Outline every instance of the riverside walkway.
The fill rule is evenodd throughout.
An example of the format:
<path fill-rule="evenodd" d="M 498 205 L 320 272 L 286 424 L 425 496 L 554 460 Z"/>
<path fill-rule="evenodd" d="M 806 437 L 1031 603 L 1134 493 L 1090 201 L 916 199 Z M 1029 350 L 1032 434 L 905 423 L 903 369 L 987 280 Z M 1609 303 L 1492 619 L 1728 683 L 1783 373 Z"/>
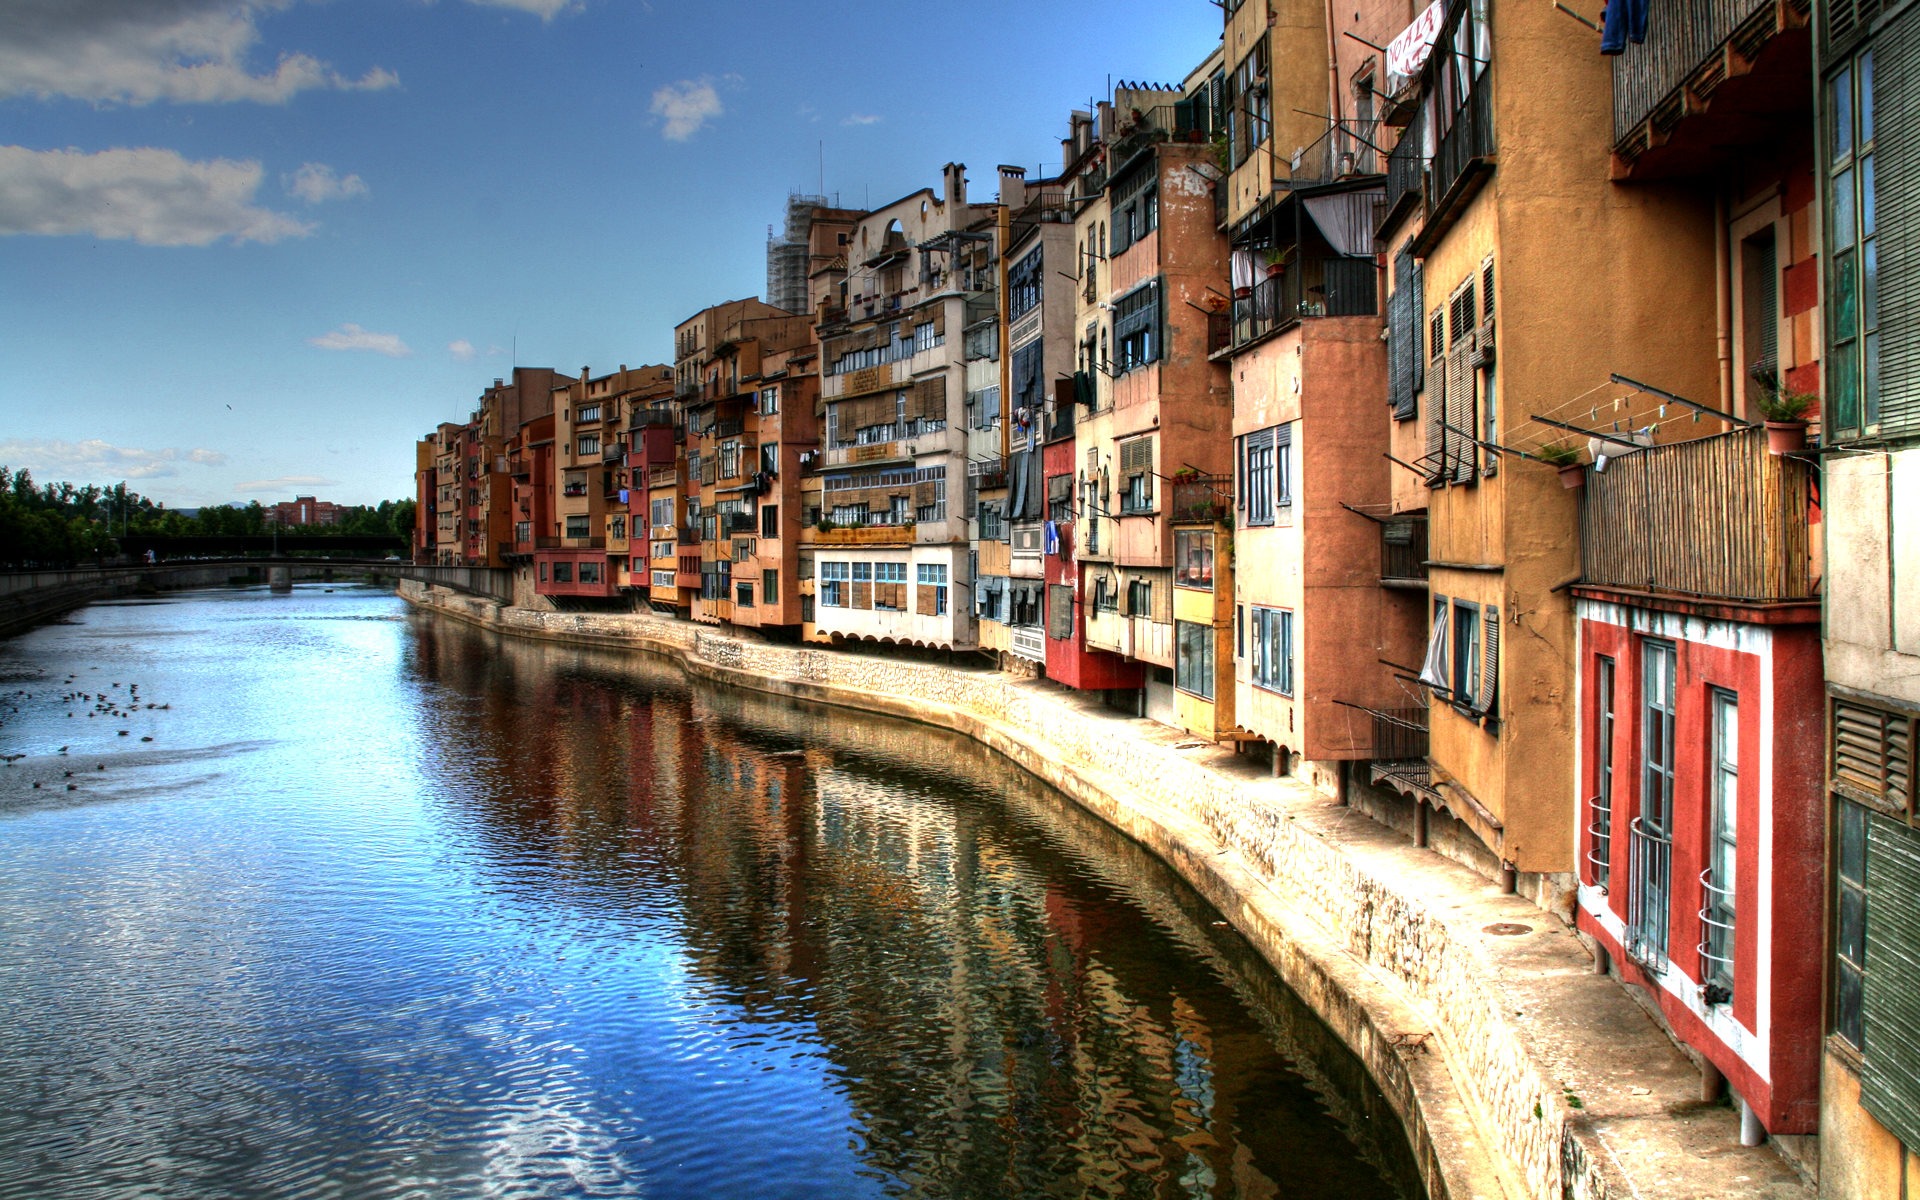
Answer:
<path fill-rule="evenodd" d="M 1812 1189 L 1773 1147 L 1741 1147 L 1737 1114 L 1725 1104 L 1702 1102 L 1700 1072 L 1617 980 L 1594 974 L 1590 952 L 1560 919 L 1355 811 L 1337 806 L 1295 779 L 1271 777 L 1248 761 L 1147 720 L 1116 715 L 1091 698 L 1047 682 L 815 647 L 776 646 L 657 616 L 536 612 L 405 583 L 401 594 L 414 603 L 511 634 L 653 652 L 675 657 L 697 678 L 928 722 L 966 732 L 1024 766 L 1158 853 L 1214 904 L 1364 1061 L 1403 1118 L 1434 1197 L 1811 1197 Z"/>

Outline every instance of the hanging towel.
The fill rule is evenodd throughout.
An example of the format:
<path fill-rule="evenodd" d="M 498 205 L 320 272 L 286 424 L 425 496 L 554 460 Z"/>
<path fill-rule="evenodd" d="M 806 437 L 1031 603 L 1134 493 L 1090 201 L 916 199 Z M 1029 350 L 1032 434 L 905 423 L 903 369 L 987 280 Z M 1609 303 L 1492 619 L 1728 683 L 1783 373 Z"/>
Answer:
<path fill-rule="evenodd" d="M 1605 10 L 1600 51 L 1603 55 L 1617 55 L 1623 53 L 1627 43 L 1644 44 L 1648 18 L 1648 0 L 1608 0 Z"/>

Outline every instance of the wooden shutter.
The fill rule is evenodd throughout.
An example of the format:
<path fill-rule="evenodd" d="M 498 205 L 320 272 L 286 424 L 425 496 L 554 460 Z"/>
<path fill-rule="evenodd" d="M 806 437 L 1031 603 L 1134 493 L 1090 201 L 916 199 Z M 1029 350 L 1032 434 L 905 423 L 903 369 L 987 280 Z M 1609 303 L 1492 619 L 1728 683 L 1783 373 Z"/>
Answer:
<path fill-rule="evenodd" d="M 935 420 L 945 419 L 947 415 L 947 377 L 942 375 L 916 381 L 909 397 L 906 414 L 909 418 L 919 417 Z"/>
<path fill-rule="evenodd" d="M 1500 639 L 1499 608 L 1490 604 L 1483 607 L 1483 627 L 1482 640 L 1483 660 L 1478 692 L 1474 702 L 1475 708 L 1483 714 L 1495 715 L 1495 705 L 1497 701 Z"/>
<path fill-rule="evenodd" d="M 1121 472 L 1123 476 L 1129 476 L 1152 473 L 1152 440 L 1149 436 L 1135 438 L 1120 444 Z"/>
<path fill-rule="evenodd" d="M 1420 325 L 1422 316 L 1418 298 L 1418 269 L 1410 250 L 1402 250 L 1394 259 L 1394 286 L 1388 302 L 1389 396 L 1395 420 L 1407 420 L 1417 415 L 1418 368 L 1421 357 Z"/>
<path fill-rule="evenodd" d="M 1442 306 L 1435 309 L 1429 320 L 1429 348 L 1432 368 L 1426 376 L 1427 408 L 1425 426 L 1425 465 L 1429 472 L 1429 483 L 1444 479 L 1446 442 L 1443 436 L 1443 422 L 1446 416 L 1446 308 Z"/>
<path fill-rule="evenodd" d="M 1835 781 L 1863 799 L 1895 812 L 1905 812 L 1911 803 L 1914 762 L 1913 717 L 1840 699 L 1833 700 L 1832 769 Z"/>
<path fill-rule="evenodd" d="M 921 615 L 937 615 L 937 585 L 920 584 L 916 586 L 915 611 Z M 901 585 L 903 590 L 906 585 Z"/>
<path fill-rule="evenodd" d="M 868 581 L 859 581 L 851 584 L 852 607 L 856 609 L 871 609 L 873 605 L 872 583 Z"/>
<path fill-rule="evenodd" d="M 1466 432 L 1476 429 L 1474 369 L 1472 363 L 1475 327 L 1474 289 L 1470 281 L 1463 290 L 1456 293 L 1450 306 L 1450 339 L 1447 358 L 1446 422 L 1459 432 L 1448 432 L 1446 438 L 1448 468 L 1453 482 L 1470 482 L 1473 478 L 1477 464 L 1476 448 Z"/>
<path fill-rule="evenodd" d="M 944 337 L 945 333 L 944 306 L 935 308 L 932 314 L 933 333 L 937 338 Z"/>
<path fill-rule="evenodd" d="M 1866 881 L 1868 922 L 1863 1002 L 1864 1060 L 1860 1081 L 1862 1105 L 1906 1144 L 1920 1146 L 1920 834 L 1899 821 L 1868 815 Z"/>
<path fill-rule="evenodd" d="M 1172 593 L 1171 578 L 1161 577 L 1153 580 L 1150 587 L 1153 610 L 1152 618 L 1155 622 L 1169 624 L 1173 621 L 1172 608 Z"/>
<path fill-rule="evenodd" d="M 1064 640 L 1071 638 L 1073 631 L 1073 588 L 1069 585 L 1052 585 L 1047 588 L 1047 626 L 1049 639 Z"/>

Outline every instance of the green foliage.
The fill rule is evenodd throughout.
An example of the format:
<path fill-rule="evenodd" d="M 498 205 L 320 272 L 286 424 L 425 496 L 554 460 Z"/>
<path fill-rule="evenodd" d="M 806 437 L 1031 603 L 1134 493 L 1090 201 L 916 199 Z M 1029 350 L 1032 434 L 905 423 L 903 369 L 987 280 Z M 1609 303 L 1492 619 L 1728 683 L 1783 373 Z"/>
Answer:
<path fill-rule="evenodd" d="M 1749 371 L 1750 378 L 1760 386 L 1761 391 L 1755 402 L 1764 420 L 1776 422 L 1802 421 L 1818 399 L 1816 394 L 1796 391 L 1786 386 L 1773 366 L 1762 362 Z"/>
<path fill-rule="evenodd" d="M 256 501 L 242 507 L 208 505 L 189 517 L 128 489 L 124 481 L 109 488 L 65 482 L 37 485 L 27 469 L 16 471 L 0 464 L 0 567 L 17 569 L 63 567 L 99 562 L 119 554 L 119 537 L 130 535 L 196 536 L 213 535 L 258 535 L 269 531 L 263 507 Z M 299 527 L 280 530 L 284 537 L 322 537 L 334 533 L 411 539 L 416 507 L 413 498 L 345 509 L 341 522 L 331 527 Z"/>
<path fill-rule="evenodd" d="M 1579 461 L 1579 448 L 1570 442 L 1560 441 L 1539 447 L 1535 452 L 1536 456 L 1548 464 L 1558 467 L 1571 466 Z"/>

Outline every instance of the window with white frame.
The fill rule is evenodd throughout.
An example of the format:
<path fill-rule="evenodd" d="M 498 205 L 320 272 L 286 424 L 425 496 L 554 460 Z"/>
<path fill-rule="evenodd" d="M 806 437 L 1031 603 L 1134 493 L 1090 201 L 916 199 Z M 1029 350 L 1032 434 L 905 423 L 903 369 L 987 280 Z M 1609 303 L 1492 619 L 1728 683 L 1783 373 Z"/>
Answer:
<path fill-rule="evenodd" d="M 1255 605 L 1251 613 L 1251 680 L 1256 687 L 1290 696 L 1294 694 L 1293 614 L 1290 610 L 1269 608 Z"/>
<path fill-rule="evenodd" d="M 922 596 L 921 612 L 925 615 L 945 615 L 948 610 L 948 569 L 945 564 L 923 563 L 917 567 L 917 580 Z"/>

